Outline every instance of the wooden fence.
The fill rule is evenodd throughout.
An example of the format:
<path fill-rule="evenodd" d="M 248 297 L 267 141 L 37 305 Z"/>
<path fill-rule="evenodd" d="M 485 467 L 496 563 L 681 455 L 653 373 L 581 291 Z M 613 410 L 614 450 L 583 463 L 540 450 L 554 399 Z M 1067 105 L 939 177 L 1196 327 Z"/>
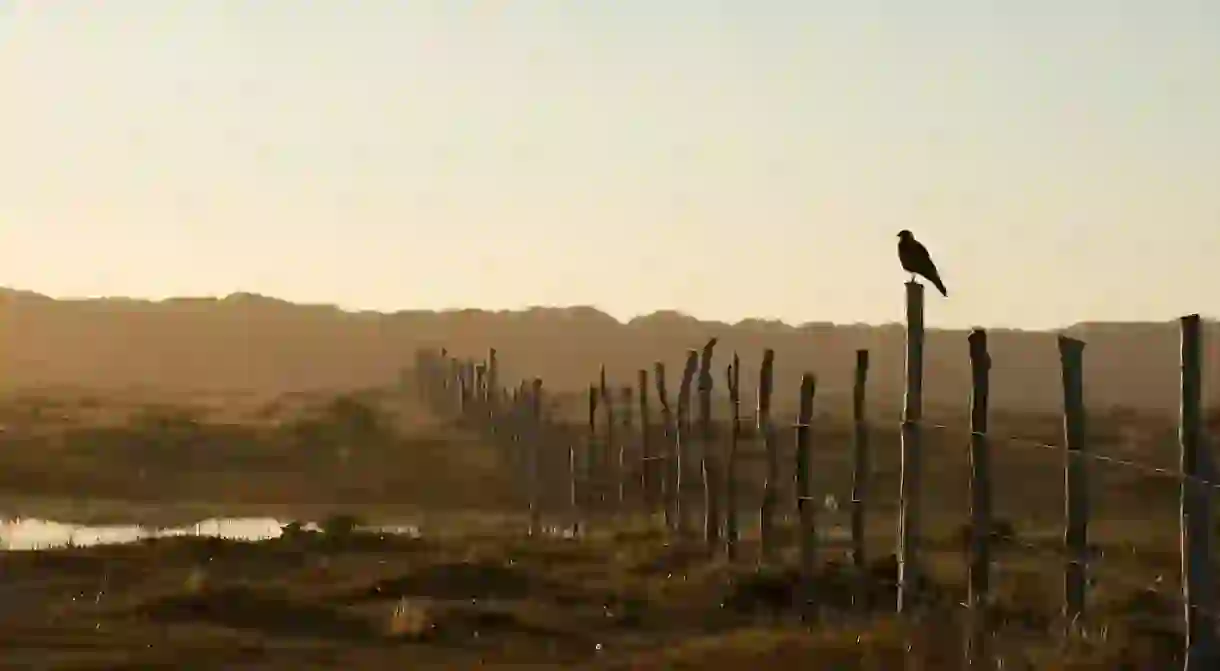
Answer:
<path fill-rule="evenodd" d="M 570 428 L 561 442 L 543 440 L 544 432 L 559 430 L 544 401 L 543 380 L 534 378 L 509 389 L 502 387 L 496 349 L 483 360 L 458 359 L 442 348 L 421 350 L 416 355 L 417 384 L 429 406 L 505 439 L 526 491 L 530 535 L 544 533 L 541 466 L 543 445 L 567 444 L 566 496 L 558 527 L 577 537 L 591 526 L 642 513 L 675 538 L 703 541 L 708 553 L 723 553 L 731 562 L 740 560 L 741 524 L 738 497 L 742 459 L 758 456 L 765 461 L 758 515 L 758 557 L 766 565 L 780 562 L 781 483 L 786 471 L 795 484 L 790 509 L 794 509 L 799 573 L 808 585 L 814 582 L 819 556 L 816 502 L 809 485 L 817 375 L 804 372 L 797 393 L 794 463 L 786 470 L 781 463 L 777 435 L 784 427 L 773 418 L 773 350 L 763 351 L 749 438 L 745 434 L 739 359 L 735 351 L 722 372 L 730 408 L 727 429 L 713 425 L 715 337 L 688 351 L 674 400 L 664 364 L 637 371 L 634 386 L 610 387 L 604 366 L 587 391 L 587 420 L 580 436 Z M 1201 322 L 1198 315 L 1181 317 L 1180 469 L 1173 473 L 1089 451 L 1083 395 L 1083 341 L 1059 336 L 1063 397 L 1063 445 L 1039 445 L 1061 451 L 1064 465 L 1065 513 L 1061 559 L 1063 564 L 1062 615 L 1071 624 L 1085 618 L 1093 554 L 1090 548 L 1089 464 L 1100 461 L 1150 474 L 1175 477 L 1179 483 L 1180 509 L 1181 598 L 1187 671 L 1218 668 L 1211 519 L 1216 480 L 1201 424 Z M 986 607 L 991 603 L 994 544 L 992 442 L 988 432 L 990 368 L 986 330 L 974 328 L 966 342 L 973 375 L 969 403 L 969 518 L 966 551 L 967 665 L 974 669 L 989 665 Z M 897 563 L 895 611 L 918 614 L 925 582 L 920 548 L 923 442 L 923 286 L 906 283 L 906 387 L 901 425 L 901 470 L 894 557 Z M 865 402 L 870 352 L 857 351 L 853 392 L 852 475 L 849 545 L 858 603 L 865 599 L 865 535 L 872 459 Z M 701 533 L 696 534 L 695 510 L 702 508 Z M 761 443 L 761 452 L 743 450 L 745 442 Z"/>

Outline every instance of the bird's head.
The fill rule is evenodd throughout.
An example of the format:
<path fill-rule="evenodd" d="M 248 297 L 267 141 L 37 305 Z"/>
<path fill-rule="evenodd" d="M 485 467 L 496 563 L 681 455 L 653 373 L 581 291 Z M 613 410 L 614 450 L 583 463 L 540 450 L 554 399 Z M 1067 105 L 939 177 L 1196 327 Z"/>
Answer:
<path fill-rule="evenodd" d="M 912 234 L 909 230 L 903 229 L 896 236 L 901 240 L 908 240 L 913 238 Z"/>

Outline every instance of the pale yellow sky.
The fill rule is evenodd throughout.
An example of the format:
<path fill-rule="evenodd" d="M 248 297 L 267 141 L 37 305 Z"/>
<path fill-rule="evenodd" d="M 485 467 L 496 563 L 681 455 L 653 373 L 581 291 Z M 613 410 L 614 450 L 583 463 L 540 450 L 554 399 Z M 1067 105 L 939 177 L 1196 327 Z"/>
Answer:
<path fill-rule="evenodd" d="M 475 1 L 0 0 L 0 284 L 60 296 L 126 295 L 156 297 L 250 291 L 296 300 L 377 309 L 593 304 L 621 318 L 662 308 L 731 321 L 750 316 L 802 321 L 881 322 L 901 319 L 903 274 L 895 258 L 896 231 L 908 227 L 929 246 L 950 289 L 950 300 L 929 294 L 929 324 L 1051 327 L 1086 320 L 1163 320 L 1194 311 L 1214 316 L 1220 271 L 1220 8 L 1213 0 L 1076 1 L 876 0 L 553 0 Z"/>

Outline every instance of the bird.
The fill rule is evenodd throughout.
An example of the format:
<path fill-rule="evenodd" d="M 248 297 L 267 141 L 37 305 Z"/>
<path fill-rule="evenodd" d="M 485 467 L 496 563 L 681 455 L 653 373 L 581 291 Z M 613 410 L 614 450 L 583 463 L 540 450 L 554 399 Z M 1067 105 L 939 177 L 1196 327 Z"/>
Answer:
<path fill-rule="evenodd" d="M 917 241 L 909 230 L 903 229 L 898 234 L 898 254 L 903 269 L 912 274 L 912 282 L 917 274 L 929 280 L 946 299 L 948 294 L 937 269 L 924 245 Z"/>

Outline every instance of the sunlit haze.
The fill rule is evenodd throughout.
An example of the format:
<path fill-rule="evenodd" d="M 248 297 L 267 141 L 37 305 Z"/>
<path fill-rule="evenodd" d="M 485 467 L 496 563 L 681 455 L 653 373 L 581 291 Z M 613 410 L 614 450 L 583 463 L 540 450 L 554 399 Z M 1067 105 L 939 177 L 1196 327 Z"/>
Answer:
<path fill-rule="evenodd" d="M 215 295 L 247 291 L 293 300 L 368 310 L 592 304 L 620 318 L 672 308 L 706 319 L 779 318 L 789 321 L 884 322 L 901 319 L 903 273 L 896 258 L 896 232 L 907 227 L 930 248 L 951 297 L 928 293 L 930 325 L 1053 327 L 1088 320 L 1167 320 L 1192 311 L 1214 316 L 1220 262 L 1220 4 L 1206 0 L 1048 2 L 751 0 L 288 1 L 0 0 L 0 284 L 61 297 Z"/>

